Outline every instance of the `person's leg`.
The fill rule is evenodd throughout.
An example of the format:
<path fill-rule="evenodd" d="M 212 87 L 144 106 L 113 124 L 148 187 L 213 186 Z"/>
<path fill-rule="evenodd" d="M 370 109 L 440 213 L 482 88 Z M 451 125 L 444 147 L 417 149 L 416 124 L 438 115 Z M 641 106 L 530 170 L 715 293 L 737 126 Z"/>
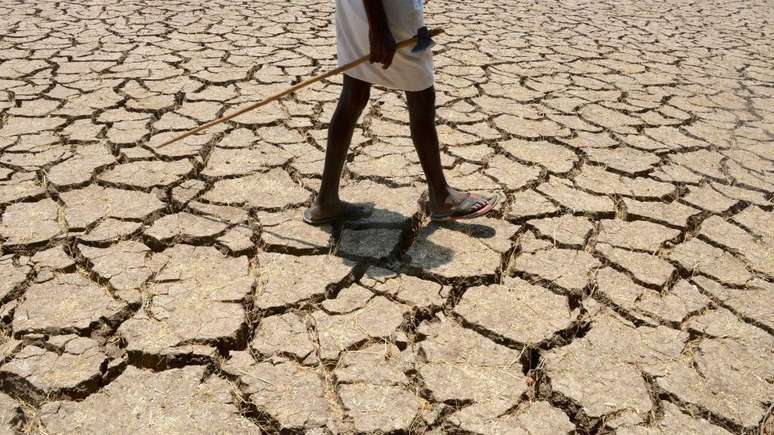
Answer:
<path fill-rule="evenodd" d="M 354 78 L 344 75 L 342 92 L 329 126 L 325 161 L 320 190 L 318 197 L 307 212 L 307 217 L 316 220 L 336 217 L 347 218 L 355 218 L 367 215 L 367 211 L 362 205 L 350 204 L 340 200 L 339 195 L 340 178 L 357 121 L 368 102 L 371 84 Z"/>
<path fill-rule="evenodd" d="M 435 90 L 433 86 L 422 91 L 416 92 L 406 92 L 412 138 L 423 170 L 428 184 L 429 201 L 430 211 L 435 214 L 445 214 L 464 203 L 467 211 L 472 213 L 487 207 L 487 199 L 478 197 L 470 198 L 468 194 L 452 188 L 447 182 L 444 175 L 441 160 L 438 137 L 435 122 Z"/>

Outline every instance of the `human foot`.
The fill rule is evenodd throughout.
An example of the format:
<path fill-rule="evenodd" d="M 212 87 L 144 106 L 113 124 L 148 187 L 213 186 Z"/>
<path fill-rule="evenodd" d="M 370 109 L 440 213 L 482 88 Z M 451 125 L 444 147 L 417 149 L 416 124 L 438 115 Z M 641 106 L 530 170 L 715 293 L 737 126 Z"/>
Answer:
<path fill-rule="evenodd" d="M 321 225 L 336 222 L 343 222 L 361 219 L 370 216 L 373 210 L 372 204 L 368 203 L 350 203 L 340 200 L 333 203 L 323 205 L 318 202 L 316 202 L 303 213 L 303 220 L 310 225 Z"/>
<path fill-rule="evenodd" d="M 445 191 L 435 195 L 428 195 L 428 191 L 424 192 L 420 201 L 420 207 L 428 213 L 433 221 L 459 220 L 470 219 L 482 216 L 490 212 L 494 208 L 498 201 L 497 196 L 487 197 L 467 192 L 462 192 L 449 187 Z"/>

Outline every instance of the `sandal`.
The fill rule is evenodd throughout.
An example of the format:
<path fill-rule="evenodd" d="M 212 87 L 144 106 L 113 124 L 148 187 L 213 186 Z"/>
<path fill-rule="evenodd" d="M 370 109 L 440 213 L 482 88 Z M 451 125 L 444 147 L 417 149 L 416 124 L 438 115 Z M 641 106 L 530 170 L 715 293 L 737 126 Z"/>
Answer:
<path fill-rule="evenodd" d="M 466 198 L 461 202 L 453 207 L 449 212 L 443 213 L 429 213 L 432 222 L 440 222 L 454 220 L 463 220 L 472 219 L 483 216 L 492 211 L 500 199 L 496 196 L 490 197 L 483 197 L 469 193 L 468 192 Z M 429 201 L 422 199 L 428 197 L 424 191 L 419 201 L 420 209 L 427 214 L 429 210 Z M 480 206 L 483 200 L 484 205 Z"/>
<path fill-rule="evenodd" d="M 345 222 L 357 220 L 369 217 L 373 212 L 373 208 L 371 203 L 345 203 L 341 214 L 320 218 L 314 218 L 311 214 L 311 208 L 307 208 L 303 213 L 303 221 L 309 225 L 318 226 L 338 222 Z"/>

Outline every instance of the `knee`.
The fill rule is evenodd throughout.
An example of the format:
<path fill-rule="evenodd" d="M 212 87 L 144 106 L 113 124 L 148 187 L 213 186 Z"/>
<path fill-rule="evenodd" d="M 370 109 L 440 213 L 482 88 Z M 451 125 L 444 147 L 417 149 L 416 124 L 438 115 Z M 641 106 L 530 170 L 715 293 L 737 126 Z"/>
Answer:
<path fill-rule="evenodd" d="M 350 115 L 358 118 L 365 108 L 368 102 L 370 95 L 370 84 L 366 82 L 344 75 L 343 86 L 339 106 L 337 110 L 345 114 Z"/>
<path fill-rule="evenodd" d="M 432 86 L 424 90 L 415 92 L 406 92 L 407 99 L 409 103 L 413 103 L 419 105 L 427 107 L 428 106 L 434 107 L 436 97 L 435 90 L 433 86 Z"/>
<path fill-rule="evenodd" d="M 346 112 L 355 116 L 359 116 L 365 108 L 369 100 L 370 94 L 370 89 L 367 87 L 360 87 L 354 88 L 345 89 L 342 93 L 340 104 L 341 109 Z"/>
<path fill-rule="evenodd" d="M 418 92 L 411 92 L 407 93 L 407 101 L 411 119 L 417 121 L 433 121 L 435 117 L 435 93 L 432 87 L 426 90 Z"/>

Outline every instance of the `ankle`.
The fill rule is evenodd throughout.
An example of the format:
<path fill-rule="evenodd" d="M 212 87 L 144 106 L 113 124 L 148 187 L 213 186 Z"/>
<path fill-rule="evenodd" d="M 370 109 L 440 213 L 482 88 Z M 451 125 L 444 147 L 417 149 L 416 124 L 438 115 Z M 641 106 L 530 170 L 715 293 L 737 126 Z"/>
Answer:
<path fill-rule="evenodd" d="M 450 197 L 453 190 L 449 185 L 445 184 L 428 190 L 429 194 L 429 198 L 432 203 L 438 204 L 445 203 L 446 199 Z"/>
<path fill-rule="evenodd" d="M 338 196 L 319 196 L 315 199 L 314 203 L 320 207 L 324 207 L 334 205 L 335 205 L 341 202 Z"/>

